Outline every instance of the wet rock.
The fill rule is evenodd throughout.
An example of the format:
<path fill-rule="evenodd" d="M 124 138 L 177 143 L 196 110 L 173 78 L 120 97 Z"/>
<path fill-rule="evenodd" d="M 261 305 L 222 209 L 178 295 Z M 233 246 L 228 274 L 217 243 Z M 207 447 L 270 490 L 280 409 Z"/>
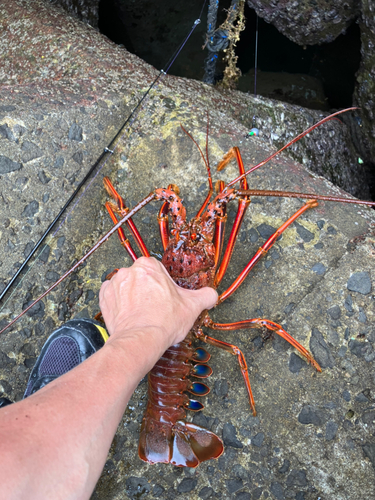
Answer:
<path fill-rule="evenodd" d="M 236 448 L 243 448 L 243 444 L 237 439 L 235 427 L 230 423 L 225 423 L 223 429 L 223 439 L 224 443 L 226 446 L 230 446 Z"/>
<path fill-rule="evenodd" d="M 289 487 L 297 486 L 302 487 L 307 486 L 306 472 L 303 470 L 292 470 L 288 476 L 286 481 L 286 485 Z"/>
<path fill-rule="evenodd" d="M 332 226 L 328 226 L 327 231 L 327 233 L 331 235 L 335 235 L 337 234 L 337 230 Z"/>
<path fill-rule="evenodd" d="M 240 479 L 228 479 L 230 480 L 226 481 L 226 486 L 229 493 L 232 494 L 239 490 L 243 487 L 243 481 Z"/>
<path fill-rule="evenodd" d="M 11 141 L 15 141 L 15 138 L 12 131 L 8 126 L 9 125 L 5 124 L 0 126 L 0 136 L 3 136 L 1 137 L 6 138 Z"/>
<path fill-rule="evenodd" d="M 373 170 L 375 154 L 375 121 L 374 106 L 375 84 L 375 60 L 374 55 L 375 33 L 375 27 L 374 8 L 372 0 L 362 0 L 360 4 L 361 6 L 361 14 L 358 19 L 361 37 L 361 58 L 360 67 L 356 75 L 357 81 L 353 98 L 353 105 L 359 107 L 352 119 L 347 121 L 351 129 L 351 133 L 356 147 L 363 161 L 369 164 Z"/>
<path fill-rule="evenodd" d="M 312 233 L 303 226 L 300 224 L 296 222 L 294 222 L 294 224 L 297 230 L 298 235 L 302 238 L 303 241 L 307 243 L 313 240 L 314 238 L 314 234 Z"/>
<path fill-rule="evenodd" d="M 294 42 L 300 45 L 311 45 L 332 42 L 336 37 L 345 32 L 346 28 L 354 21 L 358 14 L 359 9 L 358 4 L 355 0 L 350 0 L 347 2 L 337 2 L 333 1 L 317 0 L 313 3 L 306 2 L 298 2 L 291 0 L 287 0 L 283 2 L 271 2 L 268 0 L 247 0 L 248 5 L 252 8 L 256 10 L 257 14 L 267 22 L 272 24 L 282 33 Z"/>
<path fill-rule="evenodd" d="M 24 344 L 20 351 L 21 352 L 27 357 L 30 357 L 35 355 L 35 347 L 30 343 L 26 343 L 28 344 Z"/>
<path fill-rule="evenodd" d="M 67 317 L 68 311 L 68 307 L 66 303 L 67 302 L 62 302 L 59 304 L 58 311 L 58 319 L 61 321 L 65 321 Z"/>
<path fill-rule="evenodd" d="M 295 308 L 296 304 L 293 302 L 289 303 L 286 307 L 285 306 L 284 313 L 287 315 L 291 313 Z"/>
<path fill-rule="evenodd" d="M 11 367 L 15 365 L 16 363 L 17 362 L 13 359 L 8 357 L 4 352 L 0 351 L 0 366 L 3 367 Z"/>
<path fill-rule="evenodd" d="M 369 411 L 365 411 L 362 416 L 362 422 L 366 425 L 371 429 L 375 430 L 375 410 L 367 410 Z"/>
<path fill-rule="evenodd" d="M 57 243 L 58 248 L 61 248 L 64 244 L 65 240 L 65 236 L 62 236 L 58 238 Z"/>
<path fill-rule="evenodd" d="M 326 311 L 333 320 L 337 320 L 339 319 L 341 315 L 341 311 L 339 306 L 336 305 Z"/>
<path fill-rule="evenodd" d="M 213 497 L 214 491 L 211 487 L 205 486 L 207 487 L 202 488 L 199 493 L 199 498 L 201 498 L 203 500 L 208 500 L 208 499 Z"/>
<path fill-rule="evenodd" d="M 290 466 L 290 461 L 286 459 L 285 458 L 282 465 L 279 469 L 278 472 L 282 474 L 286 473 L 289 470 Z"/>
<path fill-rule="evenodd" d="M 322 368 L 333 368 L 334 364 L 334 360 L 329 348 L 324 339 L 323 336 L 319 330 L 315 328 L 313 328 L 310 340 L 310 349 L 314 357 Z"/>
<path fill-rule="evenodd" d="M 352 297 L 349 295 L 345 298 L 344 306 L 347 312 L 346 315 L 350 317 L 351 316 L 354 314 Z"/>
<path fill-rule="evenodd" d="M 251 243 L 255 243 L 259 238 L 258 232 L 253 228 L 251 228 L 248 232 L 248 238 L 249 238 Z"/>
<path fill-rule="evenodd" d="M 21 148 L 22 152 L 21 157 L 22 161 L 25 163 L 43 156 L 43 151 L 35 144 L 29 141 L 24 141 Z"/>
<path fill-rule="evenodd" d="M 216 381 L 215 380 L 214 388 L 213 392 L 218 396 L 220 397 L 224 397 L 228 395 L 229 388 L 228 383 L 225 379 L 221 379 Z"/>
<path fill-rule="evenodd" d="M 358 321 L 362 323 L 366 323 L 367 321 L 367 317 L 365 313 L 362 308 L 359 308 L 360 310 L 358 317 Z"/>
<path fill-rule="evenodd" d="M 38 318 L 43 318 L 45 313 L 45 309 L 44 302 L 40 301 L 26 313 L 29 317 Z M 30 300 L 23 305 L 23 310 L 27 308 L 33 301 L 34 300 Z"/>
<path fill-rule="evenodd" d="M 26 245 L 24 250 L 23 252 L 24 258 L 27 258 L 30 253 L 34 247 L 35 245 L 33 241 L 29 241 Z"/>
<path fill-rule="evenodd" d="M 347 283 L 348 290 L 360 293 L 367 296 L 371 291 L 371 280 L 370 276 L 368 272 L 359 272 L 352 274 Z"/>
<path fill-rule="evenodd" d="M 257 227 L 257 230 L 262 238 L 266 240 L 275 233 L 276 229 L 270 225 L 263 223 Z"/>
<path fill-rule="evenodd" d="M 47 281 L 54 283 L 55 282 L 59 279 L 60 275 L 57 272 L 53 271 L 47 271 L 46 275 L 45 276 Z"/>
<path fill-rule="evenodd" d="M 257 447 L 261 447 L 263 443 L 264 439 L 264 433 L 261 432 L 257 434 L 251 439 L 252 446 L 253 445 Z"/>
<path fill-rule="evenodd" d="M 75 162 L 80 165 L 83 163 L 83 152 L 81 151 L 76 151 L 78 152 L 74 153 L 72 157 Z"/>
<path fill-rule="evenodd" d="M 312 271 L 316 273 L 316 274 L 320 276 L 325 274 L 324 273 L 326 272 L 327 268 L 321 263 L 316 263 L 318 264 L 314 264 L 313 268 L 312 266 Z"/>
<path fill-rule="evenodd" d="M 322 410 L 319 410 L 309 405 L 305 405 L 302 409 L 298 417 L 298 421 L 302 424 L 307 425 L 312 424 L 318 426 L 323 425 L 326 419 L 325 414 Z"/>
<path fill-rule="evenodd" d="M 371 443 L 365 443 L 362 447 L 363 453 L 365 457 L 369 458 L 375 470 L 375 444 Z"/>
<path fill-rule="evenodd" d="M 12 387 L 7 380 L 1 379 L 0 382 L 1 387 L 2 387 L 4 392 L 8 394 L 11 392 L 12 388 Z"/>
<path fill-rule="evenodd" d="M 336 436 L 338 428 L 338 426 L 335 422 L 331 421 L 329 421 L 326 426 L 325 438 L 328 442 L 329 441 L 333 440 Z"/>
<path fill-rule="evenodd" d="M 253 500 L 259 500 L 261 498 L 263 491 L 262 487 L 258 487 L 254 489 L 252 493 L 253 495 Z"/>
<path fill-rule="evenodd" d="M 15 171 L 19 170 L 22 168 L 22 164 L 14 161 L 7 157 L 3 155 L 0 155 L 0 174 L 6 174 Z"/>
<path fill-rule="evenodd" d="M 351 352 L 357 357 L 366 359 L 367 358 L 373 353 L 373 349 L 370 343 L 366 342 L 362 342 L 355 340 L 350 340 L 348 345 Z M 371 361 L 371 359 L 368 360 Z"/>
<path fill-rule="evenodd" d="M 46 263 L 48 260 L 50 253 L 50 247 L 49 245 L 45 245 L 42 251 L 38 257 L 43 263 Z"/>
<path fill-rule="evenodd" d="M 80 142 L 83 138 L 82 131 L 82 127 L 75 123 L 73 123 L 70 128 L 68 134 L 68 135 L 69 140 L 72 140 Z"/>
<path fill-rule="evenodd" d="M 188 493 L 192 491 L 196 488 L 198 482 L 196 479 L 192 478 L 184 478 L 178 485 L 176 490 L 180 493 Z"/>
<path fill-rule="evenodd" d="M 57 157 L 54 163 L 53 167 L 56 168 L 62 168 L 64 164 L 65 161 L 63 157 L 62 156 L 58 156 L 60 157 Z"/>
<path fill-rule="evenodd" d="M 42 170 L 38 172 L 38 177 L 42 184 L 48 184 L 51 180 L 51 178 L 47 176 L 43 170 Z"/>
<path fill-rule="evenodd" d="M 243 491 L 236 494 L 235 499 L 236 500 L 251 500 L 251 494 L 248 492 Z"/>
<path fill-rule="evenodd" d="M 284 500 L 285 496 L 284 495 L 284 491 L 280 483 L 278 482 L 272 482 L 271 485 L 270 490 L 273 496 L 278 500 Z"/>
<path fill-rule="evenodd" d="M 146 497 L 150 491 L 150 486 L 148 482 L 145 478 L 132 476 L 126 479 L 126 494 L 133 500 L 138 500 L 142 499 Z"/>
<path fill-rule="evenodd" d="M 153 488 L 153 497 L 158 498 L 163 494 L 165 490 L 161 485 L 157 484 L 155 484 Z"/>
<path fill-rule="evenodd" d="M 368 403 L 369 400 L 368 399 L 365 395 L 366 394 L 360 393 L 356 396 L 355 400 L 361 403 Z"/>
<path fill-rule="evenodd" d="M 22 217 L 33 217 L 39 210 L 39 203 L 35 200 L 34 200 L 28 204 L 25 208 L 22 214 Z"/>
<path fill-rule="evenodd" d="M 344 392 L 343 390 L 342 396 L 345 401 L 350 402 L 351 398 L 350 392 L 346 390 Z"/>
<path fill-rule="evenodd" d="M 94 294 L 93 290 L 87 290 L 85 300 L 85 304 L 87 304 L 91 302 L 95 297 L 95 292 Z"/>

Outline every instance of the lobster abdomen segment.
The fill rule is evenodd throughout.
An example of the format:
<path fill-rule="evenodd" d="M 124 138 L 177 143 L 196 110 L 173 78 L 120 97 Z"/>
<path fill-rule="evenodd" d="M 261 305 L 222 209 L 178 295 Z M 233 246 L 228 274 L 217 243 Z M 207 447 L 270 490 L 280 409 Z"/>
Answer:
<path fill-rule="evenodd" d="M 218 458 L 222 453 L 224 448 L 221 440 L 217 435 L 210 431 L 194 424 L 185 422 L 186 413 L 187 409 L 195 411 L 202 409 L 203 405 L 199 401 L 191 400 L 187 393 L 198 395 L 205 395 L 210 391 L 204 383 L 192 381 L 189 376 L 204 378 L 209 376 L 213 370 L 207 365 L 198 362 L 210 359 L 208 354 L 203 348 L 193 349 L 191 332 L 184 341 L 168 349 L 156 364 L 149 374 L 148 402 L 142 424 L 139 443 L 139 455 L 141 459 L 149 463 L 171 463 L 178 466 L 196 467 L 200 462 L 213 458 Z"/>

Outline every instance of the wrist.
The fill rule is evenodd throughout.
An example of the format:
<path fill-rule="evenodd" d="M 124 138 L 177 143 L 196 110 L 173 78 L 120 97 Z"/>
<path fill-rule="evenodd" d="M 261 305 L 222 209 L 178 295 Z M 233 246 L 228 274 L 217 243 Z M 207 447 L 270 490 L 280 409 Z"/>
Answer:
<path fill-rule="evenodd" d="M 127 328 L 125 331 L 123 328 L 113 331 L 110 336 L 104 347 L 108 346 L 116 350 L 117 355 L 123 356 L 127 365 L 131 364 L 134 370 L 139 371 L 140 376 L 143 377 L 153 367 L 156 362 L 170 345 L 165 345 L 165 335 L 163 336 L 159 328 L 147 326 L 142 328 L 133 329 Z"/>

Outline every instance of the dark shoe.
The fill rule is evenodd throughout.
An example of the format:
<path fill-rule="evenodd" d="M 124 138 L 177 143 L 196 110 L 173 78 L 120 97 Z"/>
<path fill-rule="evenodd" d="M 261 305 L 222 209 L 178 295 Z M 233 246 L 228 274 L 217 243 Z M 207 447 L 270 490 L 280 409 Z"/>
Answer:
<path fill-rule="evenodd" d="M 4 407 L 8 405 L 12 404 L 12 400 L 11 402 L 9 399 L 2 397 L 0 399 L 0 410 L 3 406 Z"/>
<path fill-rule="evenodd" d="M 26 398 L 55 379 L 69 371 L 100 349 L 104 344 L 108 338 L 108 334 L 102 325 L 95 321 L 87 319 L 78 319 L 69 321 L 53 332 L 44 345 L 29 378 L 28 384 L 24 396 Z"/>

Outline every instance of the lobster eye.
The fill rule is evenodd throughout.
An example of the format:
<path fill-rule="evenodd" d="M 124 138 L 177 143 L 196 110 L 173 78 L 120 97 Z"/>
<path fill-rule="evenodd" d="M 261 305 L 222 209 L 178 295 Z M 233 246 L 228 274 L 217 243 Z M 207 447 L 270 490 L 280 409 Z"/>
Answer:
<path fill-rule="evenodd" d="M 192 241 L 196 241 L 197 242 L 201 240 L 201 235 L 196 233 L 191 233 L 191 239 Z"/>

